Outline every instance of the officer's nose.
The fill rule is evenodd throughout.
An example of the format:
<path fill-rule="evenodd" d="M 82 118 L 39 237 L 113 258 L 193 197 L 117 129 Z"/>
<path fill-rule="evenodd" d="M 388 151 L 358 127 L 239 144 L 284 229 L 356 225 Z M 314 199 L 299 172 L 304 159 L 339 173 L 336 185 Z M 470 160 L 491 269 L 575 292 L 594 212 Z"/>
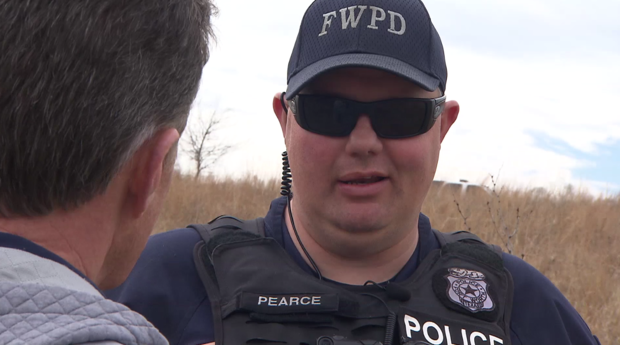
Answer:
<path fill-rule="evenodd" d="M 377 135 L 372 126 L 370 119 L 366 114 L 359 117 L 355 127 L 349 136 L 346 148 L 346 152 L 352 155 L 359 156 L 366 156 L 380 153 L 383 147 L 381 140 Z"/>

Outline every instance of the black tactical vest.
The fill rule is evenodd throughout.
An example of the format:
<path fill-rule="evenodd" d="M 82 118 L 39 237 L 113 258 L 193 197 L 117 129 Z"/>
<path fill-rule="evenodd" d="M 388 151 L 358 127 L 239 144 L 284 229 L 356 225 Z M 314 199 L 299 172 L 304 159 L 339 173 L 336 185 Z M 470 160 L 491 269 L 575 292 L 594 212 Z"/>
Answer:
<path fill-rule="evenodd" d="M 245 221 L 229 216 L 222 216 L 205 225 L 192 225 L 204 239 L 195 246 L 194 255 L 196 266 L 211 301 L 217 345 L 265 344 L 314 345 L 348 344 L 471 345 L 510 344 L 510 318 L 512 306 L 513 286 L 511 274 L 504 268 L 501 254 L 469 232 L 445 234 L 434 230 L 442 248 L 429 253 L 411 277 L 402 282 L 383 285 L 349 286 L 320 280 L 301 269 L 274 239 L 265 237 L 263 218 Z"/>

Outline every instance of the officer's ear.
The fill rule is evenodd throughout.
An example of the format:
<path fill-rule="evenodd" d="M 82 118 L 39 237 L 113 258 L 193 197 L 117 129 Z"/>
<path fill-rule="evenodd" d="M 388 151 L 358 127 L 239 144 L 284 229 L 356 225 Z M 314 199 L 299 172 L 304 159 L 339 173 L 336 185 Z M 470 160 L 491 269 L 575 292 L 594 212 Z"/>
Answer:
<path fill-rule="evenodd" d="M 460 110 L 460 106 L 457 101 L 452 100 L 445 103 L 444 109 L 441 115 L 440 120 L 440 126 L 441 124 L 440 133 L 440 139 L 442 143 L 447 133 L 458 117 L 459 112 Z"/>
<path fill-rule="evenodd" d="M 283 136 L 286 136 L 286 128 L 288 116 L 288 103 L 285 98 L 284 93 L 278 93 L 274 96 L 272 104 L 274 112 L 280 124 L 282 130 Z"/>

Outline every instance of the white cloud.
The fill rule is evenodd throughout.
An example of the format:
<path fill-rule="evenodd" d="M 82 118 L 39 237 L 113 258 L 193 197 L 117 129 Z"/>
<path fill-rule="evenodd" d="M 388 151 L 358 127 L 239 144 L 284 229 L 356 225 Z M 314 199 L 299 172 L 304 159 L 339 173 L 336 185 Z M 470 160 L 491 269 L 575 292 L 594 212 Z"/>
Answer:
<path fill-rule="evenodd" d="M 570 171 L 588 163 L 572 157 L 538 148 L 529 133 L 536 131 L 566 142 L 574 148 L 589 153 L 596 153 L 597 145 L 620 139 L 620 111 L 613 104 L 620 91 L 620 42 L 614 34 L 620 32 L 614 13 L 620 13 L 620 3 L 607 1 L 593 3 L 553 0 L 514 0 L 498 2 L 494 0 L 433 0 L 425 2 L 444 41 L 449 70 L 448 97 L 459 101 L 462 108 L 460 117 L 444 143 L 437 177 L 450 180 L 467 179 L 475 183 L 501 170 L 502 182 L 515 185 L 552 186 L 581 182 L 574 179 Z M 220 16 L 215 20 L 218 43 L 212 50 L 212 57 L 205 69 L 194 113 L 208 113 L 215 108 L 230 110 L 226 127 L 219 135 L 225 140 L 237 144 L 237 149 L 225 158 L 215 170 L 216 174 L 240 176 L 249 171 L 267 177 L 278 177 L 280 169 L 280 154 L 284 147 L 280 128 L 271 109 L 272 95 L 286 88 L 286 68 L 303 13 L 311 1 L 264 0 L 228 0 L 219 2 Z"/>

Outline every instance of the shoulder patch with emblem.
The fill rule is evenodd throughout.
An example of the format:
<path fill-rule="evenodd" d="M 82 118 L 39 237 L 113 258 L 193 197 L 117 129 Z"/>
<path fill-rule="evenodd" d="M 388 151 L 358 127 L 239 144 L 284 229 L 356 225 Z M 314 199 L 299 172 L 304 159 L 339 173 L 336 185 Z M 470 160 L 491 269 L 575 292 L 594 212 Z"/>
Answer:
<path fill-rule="evenodd" d="M 449 299 L 453 302 L 475 313 L 481 311 L 488 311 L 493 310 L 495 306 L 488 292 L 488 285 L 485 279 L 485 275 L 479 271 L 469 270 L 461 268 L 448 268 L 448 275 L 444 276 L 449 281 L 447 292 Z"/>

